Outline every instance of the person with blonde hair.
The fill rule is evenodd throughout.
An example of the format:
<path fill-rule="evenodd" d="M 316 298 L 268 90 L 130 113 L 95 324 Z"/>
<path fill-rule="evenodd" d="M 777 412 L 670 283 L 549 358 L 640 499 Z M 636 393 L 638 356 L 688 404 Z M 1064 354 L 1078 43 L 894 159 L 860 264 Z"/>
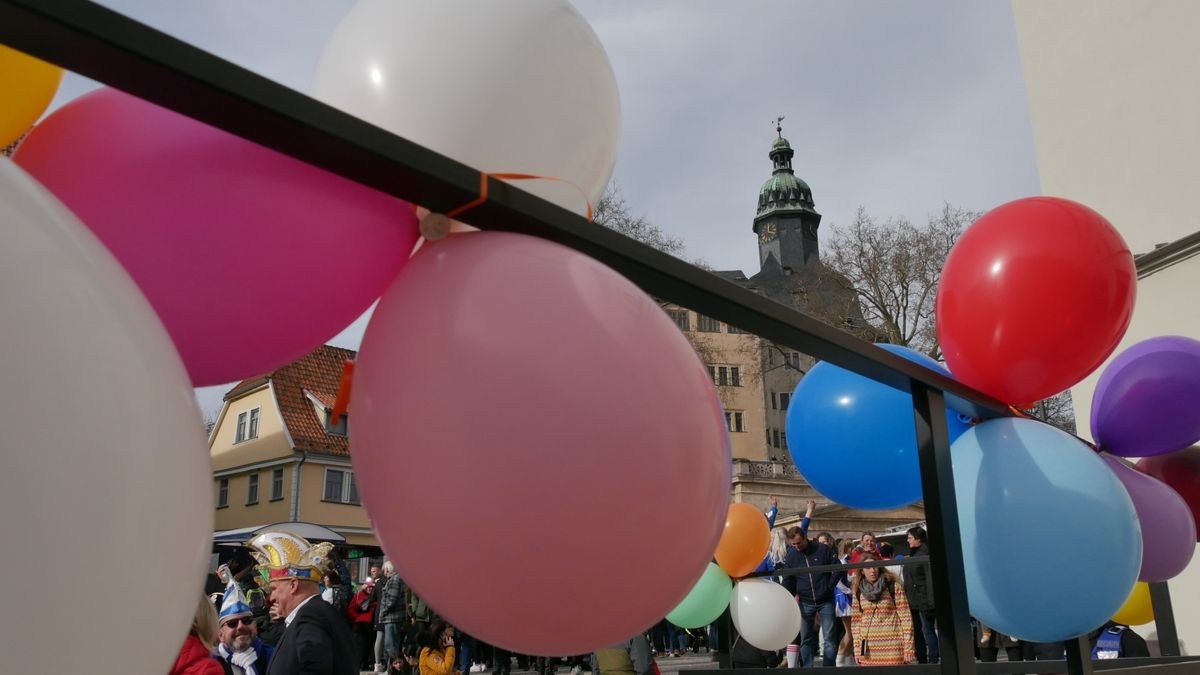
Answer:
<path fill-rule="evenodd" d="M 194 614 L 192 625 L 184 641 L 176 661 L 168 675 L 224 675 L 226 671 L 221 662 L 214 658 L 212 654 L 216 641 L 218 630 L 217 612 L 209 598 L 202 594 Z"/>
<path fill-rule="evenodd" d="M 853 652 L 851 598 L 851 585 L 850 576 L 846 571 L 839 573 L 835 588 L 835 614 L 843 625 L 843 633 L 838 645 L 837 657 L 835 665 L 840 666 L 853 665 L 855 660 Z M 854 541 L 847 539 L 841 542 L 839 549 L 839 561 L 843 563 L 848 562 L 855 545 Z"/>
<path fill-rule="evenodd" d="M 902 665 L 916 660 L 913 639 L 913 625 L 908 602 L 903 586 L 892 573 L 881 567 L 862 568 L 854 577 L 851 589 L 851 625 L 854 653 L 858 664 L 863 666 Z M 879 560 L 878 556 L 868 553 L 862 556 L 862 562 Z"/>

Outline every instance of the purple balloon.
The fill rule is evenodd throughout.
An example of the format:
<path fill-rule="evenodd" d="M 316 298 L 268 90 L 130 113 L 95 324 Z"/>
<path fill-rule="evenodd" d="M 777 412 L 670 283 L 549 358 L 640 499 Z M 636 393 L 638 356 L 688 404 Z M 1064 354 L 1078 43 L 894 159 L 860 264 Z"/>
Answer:
<path fill-rule="evenodd" d="M 1096 387 L 1091 408 L 1091 429 L 1093 440 L 1105 451 L 1125 457 L 1145 457 L 1175 452 L 1200 441 L 1200 350 L 1200 341 L 1180 336 L 1162 336 L 1139 342 L 1119 354 L 1103 372 Z"/>
<path fill-rule="evenodd" d="M 1196 526 L 1189 506 L 1175 490 L 1161 481 L 1141 473 L 1114 457 L 1101 455 L 1129 493 L 1141 524 L 1143 552 L 1139 580 L 1147 582 L 1165 581 L 1176 576 L 1187 567 L 1195 551 Z M 1119 541 L 1108 545 L 1120 545 Z"/>

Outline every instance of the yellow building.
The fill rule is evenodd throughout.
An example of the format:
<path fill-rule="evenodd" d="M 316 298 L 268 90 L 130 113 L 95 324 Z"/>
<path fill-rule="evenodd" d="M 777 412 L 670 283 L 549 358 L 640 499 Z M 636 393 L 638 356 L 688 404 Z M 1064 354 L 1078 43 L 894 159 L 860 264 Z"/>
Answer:
<path fill-rule="evenodd" d="M 242 381 L 225 395 L 223 406 L 208 438 L 217 504 L 215 522 L 217 531 L 249 528 L 283 522 L 306 522 L 321 525 L 343 536 L 350 546 L 379 546 L 359 497 L 350 458 L 347 435 L 349 418 L 344 416 L 336 427 L 326 428 L 345 361 L 354 358 L 355 352 L 324 345 L 303 358 L 263 376 Z"/>

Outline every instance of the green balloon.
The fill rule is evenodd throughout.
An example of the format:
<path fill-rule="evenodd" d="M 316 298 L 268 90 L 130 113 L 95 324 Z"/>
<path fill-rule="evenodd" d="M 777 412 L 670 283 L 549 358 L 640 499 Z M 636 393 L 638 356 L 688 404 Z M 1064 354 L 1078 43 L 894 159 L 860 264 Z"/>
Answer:
<path fill-rule="evenodd" d="M 666 617 L 668 621 L 680 627 L 690 629 L 705 626 L 716 620 L 729 604 L 732 588 L 732 582 L 728 575 L 716 564 L 710 562 L 703 574 L 689 593 Z"/>

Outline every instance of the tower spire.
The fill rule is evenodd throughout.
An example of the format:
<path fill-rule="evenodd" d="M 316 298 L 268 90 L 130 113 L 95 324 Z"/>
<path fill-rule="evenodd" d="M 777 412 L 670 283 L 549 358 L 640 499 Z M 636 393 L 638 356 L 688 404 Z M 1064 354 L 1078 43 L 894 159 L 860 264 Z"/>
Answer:
<path fill-rule="evenodd" d="M 782 139 L 782 130 L 781 123 L 785 118 L 785 116 L 780 116 L 773 121 L 774 126 L 775 125 L 778 137 L 778 138 Z"/>

